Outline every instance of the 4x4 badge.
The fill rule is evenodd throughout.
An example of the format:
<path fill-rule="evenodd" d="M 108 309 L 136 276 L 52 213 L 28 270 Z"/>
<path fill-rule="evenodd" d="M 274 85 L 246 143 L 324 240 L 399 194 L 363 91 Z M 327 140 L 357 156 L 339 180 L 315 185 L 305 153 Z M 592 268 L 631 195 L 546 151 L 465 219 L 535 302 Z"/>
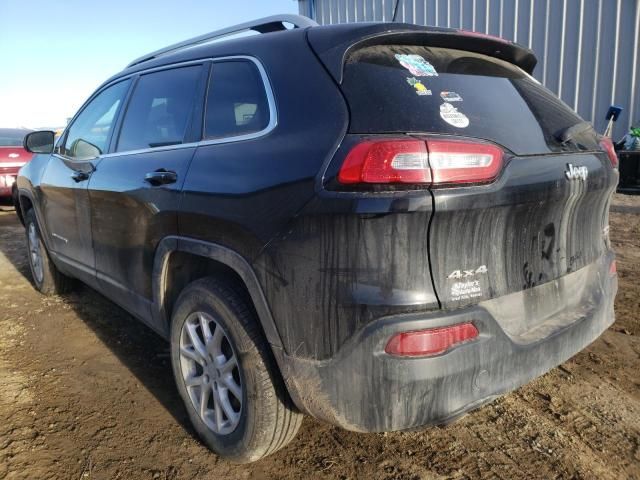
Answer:
<path fill-rule="evenodd" d="M 567 170 L 565 174 L 568 180 L 579 180 L 586 181 L 588 174 L 588 170 L 586 166 L 575 166 L 569 163 L 567 166 Z"/>
<path fill-rule="evenodd" d="M 450 273 L 447 277 L 447 279 L 458 279 L 471 277 L 482 274 L 487 274 L 488 272 L 486 265 L 482 265 L 477 268 L 469 270 L 456 270 Z"/>

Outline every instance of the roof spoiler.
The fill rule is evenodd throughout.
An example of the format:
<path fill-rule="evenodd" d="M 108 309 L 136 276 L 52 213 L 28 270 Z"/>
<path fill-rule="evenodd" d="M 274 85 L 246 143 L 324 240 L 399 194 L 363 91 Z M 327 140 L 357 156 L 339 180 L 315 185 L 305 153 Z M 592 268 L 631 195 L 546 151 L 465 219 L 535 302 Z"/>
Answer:
<path fill-rule="evenodd" d="M 523 69 L 531 75 L 538 61 L 532 50 L 511 41 L 481 33 L 438 27 L 425 27 L 411 24 L 389 23 L 363 23 L 361 24 L 344 24 L 312 29 L 308 30 L 308 39 L 314 50 L 338 84 L 342 83 L 344 65 L 350 55 L 357 50 L 374 45 L 423 45 L 464 50 L 483 54 L 509 62 Z"/>

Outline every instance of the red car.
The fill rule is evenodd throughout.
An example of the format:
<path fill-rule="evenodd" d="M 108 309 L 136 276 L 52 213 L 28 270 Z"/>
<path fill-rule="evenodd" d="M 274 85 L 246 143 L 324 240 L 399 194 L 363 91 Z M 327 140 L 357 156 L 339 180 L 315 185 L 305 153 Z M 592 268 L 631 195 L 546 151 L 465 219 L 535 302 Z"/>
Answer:
<path fill-rule="evenodd" d="M 13 186 L 19 170 L 21 167 L 31 160 L 32 154 L 27 151 L 23 148 L 23 138 L 31 130 L 21 129 L 0 128 L 0 200 L 4 200 L 11 199 Z"/>

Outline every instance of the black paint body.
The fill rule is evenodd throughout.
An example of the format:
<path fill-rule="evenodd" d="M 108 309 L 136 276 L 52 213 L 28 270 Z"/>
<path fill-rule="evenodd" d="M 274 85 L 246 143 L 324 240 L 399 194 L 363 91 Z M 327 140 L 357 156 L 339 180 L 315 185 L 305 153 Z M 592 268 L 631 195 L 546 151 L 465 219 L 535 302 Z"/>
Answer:
<path fill-rule="evenodd" d="M 399 430 L 447 420 L 548 370 L 590 343 L 613 321 L 612 301 L 618 284 L 608 271 L 613 258 L 606 231 L 609 199 L 618 178 L 605 152 L 600 150 L 519 157 L 509 153 L 500 178 L 488 185 L 445 189 L 349 190 L 337 185 L 335 176 L 348 150 L 364 136 L 350 130 L 349 104 L 341 89 L 343 61 L 354 45 L 417 43 L 469 50 L 507 60 L 530 72 L 536 59 L 529 50 L 484 39 L 466 39 L 455 31 L 402 25 L 367 24 L 360 26 L 316 27 L 248 37 L 190 49 L 144 62 L 113 77 L 104 86 L 130 75 L 133 89 L 138 73 L 188 62 L 200 65 L 205 79 L 214 60 L 240 56 L 253 58 L 263 66 L 274 97 L 276 125 L 264 135 L 240 141 L 201 142 L 204 87 L 188 134 L 191 143 L 163 149 L 115 153 L 115 140 L 103 155 L 89 161 L 72 161 L 57 154 L 36 156 L 22 170 L 18 182 L 22 209 L 34 207 L 46 245 L 58 269 L 90 284 L 167 338 L 172 305 L 169 293 L 180 254 L 222 264 L 242 279 L 253 301 L 289 391 L 301 410 L 349 429 L 365 431 Z M 406 360 L 384 354 L 384 346 L 394 332 L 452 324 L 462 321 L 475 322 L 481 338 L 441 357 Z M 475 269 L 483 264 L 489 270 L 481 279 L 482 297 L 464 300 L 451 299 L 451 271 Z M 178 174 L 175 184 L 153 186 L 144 180 L 146 173 L 167 169 Z M 565 178 L 567 163 L 589 167 L 588 181 L 576 185 Z M 86 181 L 70 177 L 76 171 L 88 172 Z M 433 132 L 411 132 L 418 139 Z"/>

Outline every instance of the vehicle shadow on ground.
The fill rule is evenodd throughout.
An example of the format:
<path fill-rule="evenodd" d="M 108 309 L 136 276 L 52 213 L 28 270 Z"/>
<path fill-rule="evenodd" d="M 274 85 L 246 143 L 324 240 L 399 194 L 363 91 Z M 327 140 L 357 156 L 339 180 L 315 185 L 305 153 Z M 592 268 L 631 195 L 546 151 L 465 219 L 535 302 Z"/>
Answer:
<path fill-rule="evenodd" d="M 136 378 L 193 437 L 197 436 L 188 419 L 186 411 L 176 389 L 171 368 L 168 343 L 143 324 L 100 294 L 89 287 L 78 282 L 73 292 L 61 296 L 77 315 L 95 334 L 98 338 Z M 32 279 L 27 257 L 27 251 L 22 226 L 16 216 L 10 212 L 0 212 L 0 251 L 19 273 L 31 283 Z"/>

